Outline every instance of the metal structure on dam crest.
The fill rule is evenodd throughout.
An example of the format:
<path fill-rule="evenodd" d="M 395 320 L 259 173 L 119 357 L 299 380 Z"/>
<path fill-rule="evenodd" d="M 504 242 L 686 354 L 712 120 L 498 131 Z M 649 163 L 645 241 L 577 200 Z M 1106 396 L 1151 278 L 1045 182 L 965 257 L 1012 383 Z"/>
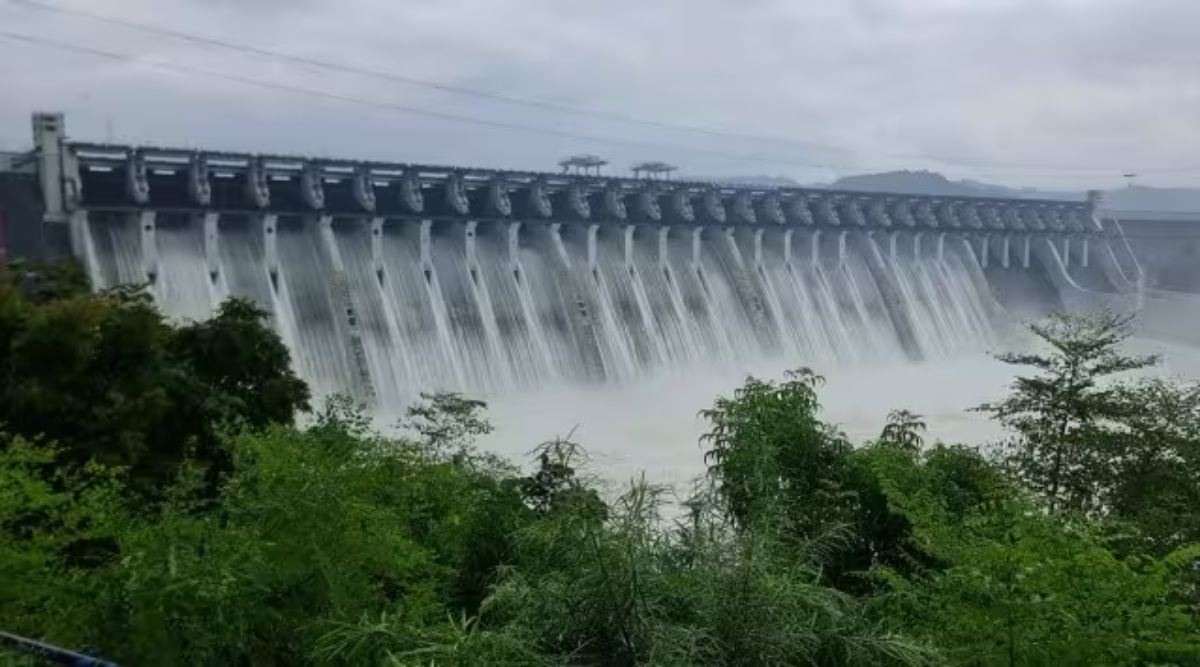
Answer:
<path fill-rule="evenodd" d="M 1106 229 L 1096 214 L 1097 202 L 930 196 L 801 188 L 773 188 L 682 180 L 504 170 L 86 143 L 66 140 L 60 115 L 42 114 L 34 118 L 34 139 L 47 225 L 67 225 L 72 253 L 84 262 L 98 287 L 124 282 L 148 283 L 169 313 L 202 317 L 223 295 L 249 295 L 269 310 L 293 351 L 312 345 L 311 322 L 330 330 L 309 360 L 309 375 L 352 378 L 328 383 L 372 400 L 384 384 L 390 401 L 410 382 L 503 388 L 525 373 L 606 378 L 634 373 L 649 360 L 703 359 L 705 346 L 737 358 L 742 347 L 816 355 L 837 352 L 841 327 L 872 329 L 867 321 L 885 321 L 906 357 L 925 356 L 930 335 L 950 340 L 964 324 L 996 315 L 992 275 L 1037 269 L 1064 303 L 1135 292 L 1140 269 L 1117 230 Z M 401 340 L 418 341 L 418 335 L 438 340 L 426 351 L 440 359 L 443 371 L 421 377 L 418 357 L 403 366 L 380 358 Z M 496 362 L 503 358 L 509 377 L 486 377 L 463 367 Z M 329 370 L 320 357 L 339 347 L 349 348 L 344 370 Z M 856 311 L 859 325 L 824 322 L 840 311 Z M 307 289 L 333 317 L 314 316 Z M 576 359 L 566 363 L 551 338 L 558 337 Z M 417 335 L 404 332 L 413 318 L 427 323 Z M 730 318 L 745 322 L 741 330 L 719 331 Z M 548 311 L 542 297 L 563 301 Z M 201 265 L 207 287 L 194 275 Z"/>

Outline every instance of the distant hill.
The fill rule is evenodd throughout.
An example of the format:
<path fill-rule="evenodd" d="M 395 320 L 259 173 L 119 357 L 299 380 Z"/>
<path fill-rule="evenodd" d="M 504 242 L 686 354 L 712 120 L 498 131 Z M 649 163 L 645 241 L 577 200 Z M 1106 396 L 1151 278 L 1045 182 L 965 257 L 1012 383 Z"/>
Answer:
<path fill-rule="evenodd" d="M 1045 199 L 1083 199 L 1086 193 L 1080 192 L 1041 190 L 1034 188 L 1013 188 L 966 179 L 960 180 L 951 180 L 939 173 L 928 171 L 894 171 L 872 174 L 866 174 L 844 177 L 831 184 L 829 188 L 862 191 L 880 191 L 919 194 L 957 196 L 986 196 Z"/>
<path fill-rule="evenodd" d="M 895 171 L 882 173 L 857 175 L 840 178 L 831 184 L 829 188 L 859 191 L 878 191 L 933 195 L 970 196 L 1008 196 L 1007 189 L 965 181 L 952 181 L 940 174 L 928 171 Z"/>
<path fill-rule="evenodd" d="M 887 192 L 955 196 L 985 196 L 1039 199 L 1083 200 L 1087 197 L 1085 191 L 1054 190 L 1031 188 L 1014 188 L 967 179 L 952 180 L 939 173 L 925 170 L 917 171 L 906 170 L 845 176 L 829 184 L 802 184 L 808 187 L 870 192 Z M 1113 210 L 1136 211 L 1200 212 L 1200 188 L 1159 188 L 1138 186 L 1104 191 L 1104 207 Z M 769 187 L 795 187 L 803 185 L 789 177 L 759 175 L 753 176 L 719 178 L 714 180 L 720 183 Z"/>
<path fill-rule="evenodd" d="M 995 196 L 1025 198 L 1083 200 L 1087 195 L 1082 191 L 1061 191 L 1032 188 L 1012 188 L 970 180 L 953 181 L 938 173 L 927 171 L 895 171 L 844 177 L 829 185 L 830 188 L 863 191 L 878 191 L 957 196 Z M 1180 188 L 1158 188 L 1137 186 L 1104 191 L 1104 207 L 1110 209 L 1132 211 L 1200 212 L 1200 189 Z"/>

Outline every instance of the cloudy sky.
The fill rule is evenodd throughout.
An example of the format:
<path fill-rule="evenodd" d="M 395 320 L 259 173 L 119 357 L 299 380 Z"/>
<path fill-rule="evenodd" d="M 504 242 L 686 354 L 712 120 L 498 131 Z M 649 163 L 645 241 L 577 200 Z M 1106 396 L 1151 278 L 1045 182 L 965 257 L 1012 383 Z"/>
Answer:
<path fill-rule="evenodd" d="M 811 183 L 867 170 L 914 168 L 1009 184 L 1055 187 L 1112 186 L 1133 170 L 1143 184 L 1200 186 L 1200 0 L 1166 0 L 451 0 L 31 0 L 0 0 L 0 148 L 21 148 L 29 143 L 29 115 L 34 109 L 63 110 L 74 138 L 430 162 L 548 169 L 563 155 L 586 152 L 607 156 L 619 173 L 638 160 L 669 160 L 689 175 L 786 175 Z M 204 44 L 78 15 L 78 11 L 346 66 L 341 72 Z"/>

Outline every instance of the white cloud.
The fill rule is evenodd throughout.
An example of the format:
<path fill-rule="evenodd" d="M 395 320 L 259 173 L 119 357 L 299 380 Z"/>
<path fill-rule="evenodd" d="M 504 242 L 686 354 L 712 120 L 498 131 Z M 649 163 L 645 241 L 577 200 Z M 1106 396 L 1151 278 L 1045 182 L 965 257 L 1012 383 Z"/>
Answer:
<path fill-rule="evenodd" d="M 117 139 L 410 160 L 549 168 L 559 155 L 584 150 L 604 154 L 621 166 L 640 158 L 666 158 L 694 174 L 788 174 L 805 180 L 865 169 L 915 167 L 1010 183 L 1055 186 L 1111 186 L 1125 170 L 1200 167 L 1200 46 L 1193 33 L 1200 20 L 1200 4 L 1190 0 L 799 0 L 610 0 L 599 4 L 559 0 L 398 2 L 387 0 L 217 2 L 200 0 L 59 1 L 64 6 L 413 77 L 650 119 L 844 147 L 835 153 L 777 141 L 735 140 L 543 111 L 264 60 L 77 18 L 22 8 L 0 0 L 1 29 L 243 76 L 466 116 L 715 152 L 769 155 L 793 163 L 834 163 L 835 169 L 806 168 L 665 148 L 638 148 L 474 127 L 382 110 L 59 52 L 0 39 L 0 144 L 26 144 L 29 112 L 52 107 L 68 111 L 68 128 L 76 137 L 103 139 L 111 125 Z M 1179 185 L 1200 181 L 1200 172 L 1147 174 L 1143 182 Z M 943 164 L 945 156 L 973 164 Z"/>

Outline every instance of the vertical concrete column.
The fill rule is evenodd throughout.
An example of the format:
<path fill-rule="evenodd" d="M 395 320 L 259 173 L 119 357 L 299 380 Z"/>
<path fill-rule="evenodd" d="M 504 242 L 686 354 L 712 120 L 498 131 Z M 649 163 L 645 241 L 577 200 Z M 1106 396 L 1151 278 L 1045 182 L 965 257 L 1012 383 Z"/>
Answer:
<path fill-rule="evenodd" d="M 219 249 L 219 232 L 218 228 L 219 214 L 214 212 L 207 212 L 202 215 L 203 239 L 206 265 L 210 280 L 214 281 L 218 278 L 220 264 Z"/>
<path fill-rule="evenodd" d="M 792 263 L 792 246 L 794 233 L 794 229 L 785 229 L 783 233 L 783 242 L 782 247 L 783 257 L 785 265 L 790 267 Z"/>
<path fill-rule="evenodd" d="M 423 273 L 427 281 L 431 280 L 433 271 L 432 258 L 432 229 L 433 221 L 428 219 L 420 221 L 419 236 L 419 255 Z"/>
<path fill-rule="evenodd" d="M 936 259 L 938 263 L 942 263 L 944 260 L 944 251 L 945 233 L 940 233 L 937 235 L 936 246 Z"/>
<path fill-rule="evenodd" d="M 763 251 L 762 252 L 764 230 L 760 228 L 754 230 L 753 239 L 753 261 L 756 268 L 761 268 Z"/>
<path fill-rule="evenodd" d="M 670 229 L 669 225 L 660 225 L 657 230 L 657 256 L 659 268 L 665 270 L 669 268 L 669 237 Z"/>
<path fill-rule="evenodd" d="M 844 264 L 846 257 L 846 240 L 848 232 L 842 231 L 838 233 L 837 240 L 837 263 L 839 267 Z"/>
<path fill-rule="evenodd" d="M 572 262 L 562 239 L 561 230 L 561 223 L 551 223 L 547 228 L 553 246 L 563 267 L 571 268 Z"/>
<path fill-rule="evenodd" d="M 62 183 L 61 158 L 63 130 L 63 118 L 61 114 L 35 114 L 33 118 L 33 126 L 34 142 L 38 159 L 38 173 L 40 180 L 45 215 L 49 218 L 63 215 L 65 211 L 62 193 Z"/>
<path fill-rule="evenodd" d="M 260 221 L 262 229 L 264 248 L 264 258 L 273 287 L 277 287 L 277 281 L 279 268 L 277 242 L 277 215 L 272 213 L 262 214 Z"/>
<path fill-rule="evenodd" d="M 464 246 L 467 266 L 469 274 L 473 282 L 478 282 L 478 275 L 479 271 L 476 242 L 478 221 L 471 220 L 464 223 Z"/>
<path fill-rule="evenodd" d="M 727 247 L 731 250 L 733 259 L 738 269 L 740 270 L 744 269 L 744 263 L 740 248 L 737 243 L 736 230 L 734 227 L 725 227 L 722 231 Z"/>
<path fill-rule="evenodd" d="M 326 214 L 321 214 L 316 217 L 316 221 L 318 232 L 326 247 L 326 251 L 330 259 L 332 266 L 335 271 L 344 271 L 343 263 L 333 235 L 332 224 L 332 215 Z"/>
<path fill-rule="evenodd" d="M 1022 267 L 1029 270 L 1031 263 L 1031 236 L 1026 234 L 1023 241 L 1022 258 Z"/>
<path fill-rule="evenodd" d="M 317 226 L 319 234 L 324 242 L 332 270 L 328 279 L 334 301 L 344 314 L 344 330 L 350 354 L 349 359 L 353 362 L 356 375 L 354 383 L 357 395 L 365 399 L 370 405 L 374 403 L 376 396 L 370 372 L 370 366 L 358 324 L 356 311 L 349 280 L 332 225 L 333 215 L 321 214 L 317 218 Z"/>
<path fill-rule="evenodd" d="M 73 256 L 79 258 L 85 262 L 85 266 L 89 271 L 94 286 L 99 286 L 98 277 L 95 273 L 96 269 L 94 250 L 90 242 L 88 210 L 80 208 L 72 211 L 69 220 L 69 233 Z"/>
<path fill-rule="evenodd" d="M 384 272 L 383 247 L 383 234 L 384 218 L 380 216 L 372 217 L 370 224 L 372 267 L 379 279 L 382 279 Z"/>
<path fill-rule="evenodd" d="M 989 246 L 989 235 L 985 234 L 982 237 L 980 244 L 980 260 L 981 268 L 988 268 L 990 251 Z"/>
<path fill-rule="evenodd" d="M 1089 254 L 1089 240 L 1086 236 L 1081 239 L 1081 266 L 1084 268 L 1088 268 L 1090 263 Z"/>
<path fill-rule="evenodd" d="M 691 264 L 693 269 L 697 269 L 700 265 L 702 252 L 702 244 L 703 228 L 697 227 L 692 229 L 691 238 Z"/>
<path fill-rule="evenodd" d="M 1003 241 L 1002 245 L 1001 264 L 1002 268 L 1007 269 L 1010 267 L 1010 237 L 1006 234 L 1001 241 Z"/>
<path fill-rule="evenodd" d="M 592 223 L 587 226 L 586 237 L 586 250 L 587 264 L 590 271 L 595 275 L 598 270 L 597 254 L 598 234 L 599 224 Z"/>
<path fill-rule="evenodd" d="M 158 254 L 156 242 L 156 213 L 152 211 L 141 211 L 135 215 L 139 226 L 141 243 L 143 271 L 147 279 L 151 282 L 155 282 L 158 274 Z"/>
<path fill-rule="evenodd" d="M 1065 235 L 1063 236 L 1062 243 L 1062 259 L 1065 267 L 1070 268 L 1070 237 Z"/>
<path fill-rule="evenodd" d="M 897 248 L 899 233 L 894 231 L 889 233 L 888 242 L 888 256 L 889 262 L 895 264 L 897 260 Z"/>
<path fill-rule="evenodd" d="M 634 225 L 623 225 L 622 231 L 623 237 L 623 253 L 624 265 L 627 270 L 632 272 L 634 267 L 633 258 L 633 246 L 634 240 L 633 238 L 635 229 Z"/>
<path fill-rule="evenodd" d="M 509 222 L 506 228 L 506 237 L 507 259 L 510 269 L 517 280 L 521 280 L 520 269 L 520 260 L 519 255 L 521 222 L 517 221 Z"/>
<path fill-rule="evenodd" d="M 810 234 L 810 258 L 811 264 L 815 267 L 820 265 L 820 240 L 822 232 L 817 229 Z"/>

